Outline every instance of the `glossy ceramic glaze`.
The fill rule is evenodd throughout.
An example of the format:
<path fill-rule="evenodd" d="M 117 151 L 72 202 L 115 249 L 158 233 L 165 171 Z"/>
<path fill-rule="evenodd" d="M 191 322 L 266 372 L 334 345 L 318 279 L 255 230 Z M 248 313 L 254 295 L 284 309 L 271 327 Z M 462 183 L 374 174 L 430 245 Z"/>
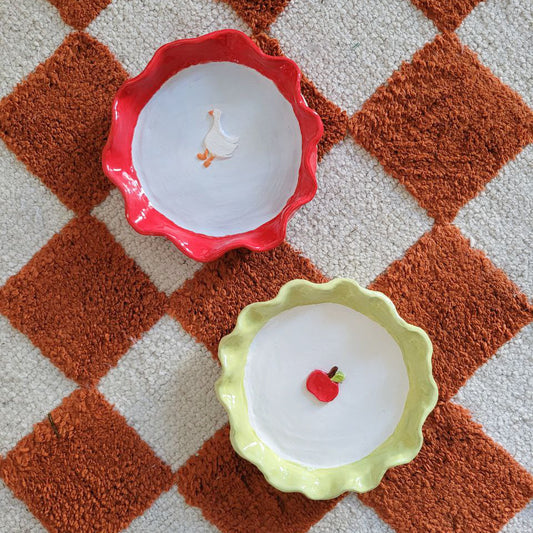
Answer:
<path fill-rule="evenodd" d="M 240 313 L 235 330 L 220 341 L 219 352 L 223 373 L 216 386 L 218 397 L 229 413 L 232 444 L 238 453 L 258 466 L 272 486 L 284 491 L 298 491 L 313 499 L 330 499 L 348 490 L 364 492 L 376 487 L 387 469 L 413 460 L 422 445 L 422 424 L 437 402 L 437 389 L 431 373 L 431 342 L 423 330 L 407 323 L 398 315 L 392 302 L 381 293 L 364 289 L 351 280 L 337 279 L 325 284 L 315 284 L 302 280 L 295 280 L 285 285 L 274 300 L 249 305 Z M 335 364 L 345 375 L 336 398 L 327 403 L 320 402 L 305 388 L 306 378 L 315 369 L 329 370 Z"/>
<path fill-rule="evenodd" d="M 103 154 L 103 170 L 119 188 L 125 198 L 127 219 L 139 233 L 166 236 L 190 257 L 202 261 L 213 260 L 231 248 L 244 247 L 254 250 L 267 250 L 283 242 L 289 217 L 302 205 L 312 199 L 316 191 L 317 144 L 322 134 L 322 124 L 317 114 L 307 107 L 300 90 L 300 73 L 296 65 L 286 58 L 266 56 L 243 32 L 224 30 L 197 38 L 169 43 L 158 50 L 144 71 L 121 87 L 114 100 L 111 132 Z M 221 111 L 221 126 L 230 135 L 238 139 L 238 145 L 230 157 L 216 158 L 207 169 L 196 156 L 204 150 L 206 136 L 214 120 L 207 112 L 215 108 Z"/>

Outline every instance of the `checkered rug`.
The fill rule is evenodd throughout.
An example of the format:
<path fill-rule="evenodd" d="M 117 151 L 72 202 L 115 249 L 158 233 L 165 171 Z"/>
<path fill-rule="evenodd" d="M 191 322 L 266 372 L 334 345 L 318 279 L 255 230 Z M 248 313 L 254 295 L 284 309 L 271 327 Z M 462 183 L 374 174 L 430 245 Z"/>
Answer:
<path fill-rule="evenodd" d="M 0 215 L 2 251 L 0 258 L 0 532 L 222 532 L 226 533 L 369 532 L 532 532 L 533 448 L 533 309 L 526 298 L 532 296 L 533 154 L 532 4 L 519 0 L 108 0 L 21 0 L 0 3 Z M 309 104 L 321 115 L 326 130 L 319 149 L 318 194 L 290 221 L 286 243 L 267 253 L 233 252 L 206 266 L 187 259 L 164 238 L 139 236 L 126 223 L 121 195 L 102 174 L 100 157 L 109 126 L 111 98 L 123 81 L 141 71 L 160 44 L 225 28 L 245 31 L 269 54 L 284 54 L 297 62 L 303 73 L 302 90 Z M 220 370 L 215 356 L 220 338 L 231 330 L 244 304 L 273 297 L 283 283 L 296 277 L 319 281 L 340 275 L 389 294 L 404 318 L 426 329 L 434 344 L 434 372 L 440 391 L 440 403 L 424 425 L 425 445 L 413 463 L 390 470 L 378 488 L 361 496 L 350 494 L 332 501 L 311 501 L 299 494 L 283 494 L 269 486 L 256 468 L 237 457 L 229 444 L 227 418 L 212 389 Z"/>

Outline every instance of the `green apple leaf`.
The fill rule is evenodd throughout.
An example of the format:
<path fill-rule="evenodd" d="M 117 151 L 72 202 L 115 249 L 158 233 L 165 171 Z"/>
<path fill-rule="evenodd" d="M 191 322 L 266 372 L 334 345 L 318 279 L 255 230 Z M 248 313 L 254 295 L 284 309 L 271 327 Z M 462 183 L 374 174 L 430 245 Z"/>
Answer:
<path fill-rule="evenodd" d="M 344 373 L 341 371 L 339 369 L 331 379 L 333 382 L 340 383 L 343 381 L 344 381 L 345 377 Z"/>

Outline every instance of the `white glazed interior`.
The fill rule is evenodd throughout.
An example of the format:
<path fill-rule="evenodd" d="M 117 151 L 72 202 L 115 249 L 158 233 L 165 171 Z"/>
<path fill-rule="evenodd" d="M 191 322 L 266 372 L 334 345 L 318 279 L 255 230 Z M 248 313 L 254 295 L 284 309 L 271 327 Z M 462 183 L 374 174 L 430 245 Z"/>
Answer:
<path fill-rule="evenodd" d="M 213 236 L 234 235 L 252 230 L 272 219 L 283 209 L 296 188 L 301 157 L 302 141 L 299 125 L 291 106 L 272 81 L 251 68 L 231 62 L 212 62 L 192 66 L 179 72 L 164 83 L 141 111 L 134 133 L 132 145 L 132 162 L 143 189 L 152 206 L 179 226 L 197 233 Z M 214 120 L 207 112 L 215 107 L 222 111 L 221 126 L 228 135 L 239 137 L 239 145 L 230 159 L 215 159 L 209 168 L 204 168 L 196 153 L 204 151 L 203 141 Z"/>
<path fill-rule="evenodd" d="M 409 387 L 408 377 L 400 348 L 384 328 L 364 315 L 345 306 L 332 303 L 323 303 L 296 307 L 281 313 L 266 323 L 253 340 L 247 357 L 244 385 L 251 425 L 258 437 L 280 457 L 312 468 L 329 468 L 351 463 L 363 458 L 388 438 L 393 432 L 402 415 Z M 317 400 L 306 388 L 306 378 L 315 369 L 327 370 L 336 365 L 347 377 L 339 387 L 339 394 L 332 402 L 324 403 Z"/>

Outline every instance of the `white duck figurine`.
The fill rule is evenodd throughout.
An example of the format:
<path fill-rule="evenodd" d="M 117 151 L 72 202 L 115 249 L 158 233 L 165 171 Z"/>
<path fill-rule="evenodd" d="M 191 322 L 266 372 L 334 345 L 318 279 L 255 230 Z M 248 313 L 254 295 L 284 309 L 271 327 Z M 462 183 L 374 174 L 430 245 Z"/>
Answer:
<path fill-rule="evenodd" d="M 218 109 L 209 110 L 209 114 L 214 117 L 213 123 L 204 140 L 205 152 L 197 154 L 198 159 L 203 160 L 204 167 L 209 167 L 211 163 L 215 158 L 226 159 L 232 156 L 233 153 L 238 146 L 239 138 L 226 135 L 222 130 L 220 120 L 222 112 Z"/>

